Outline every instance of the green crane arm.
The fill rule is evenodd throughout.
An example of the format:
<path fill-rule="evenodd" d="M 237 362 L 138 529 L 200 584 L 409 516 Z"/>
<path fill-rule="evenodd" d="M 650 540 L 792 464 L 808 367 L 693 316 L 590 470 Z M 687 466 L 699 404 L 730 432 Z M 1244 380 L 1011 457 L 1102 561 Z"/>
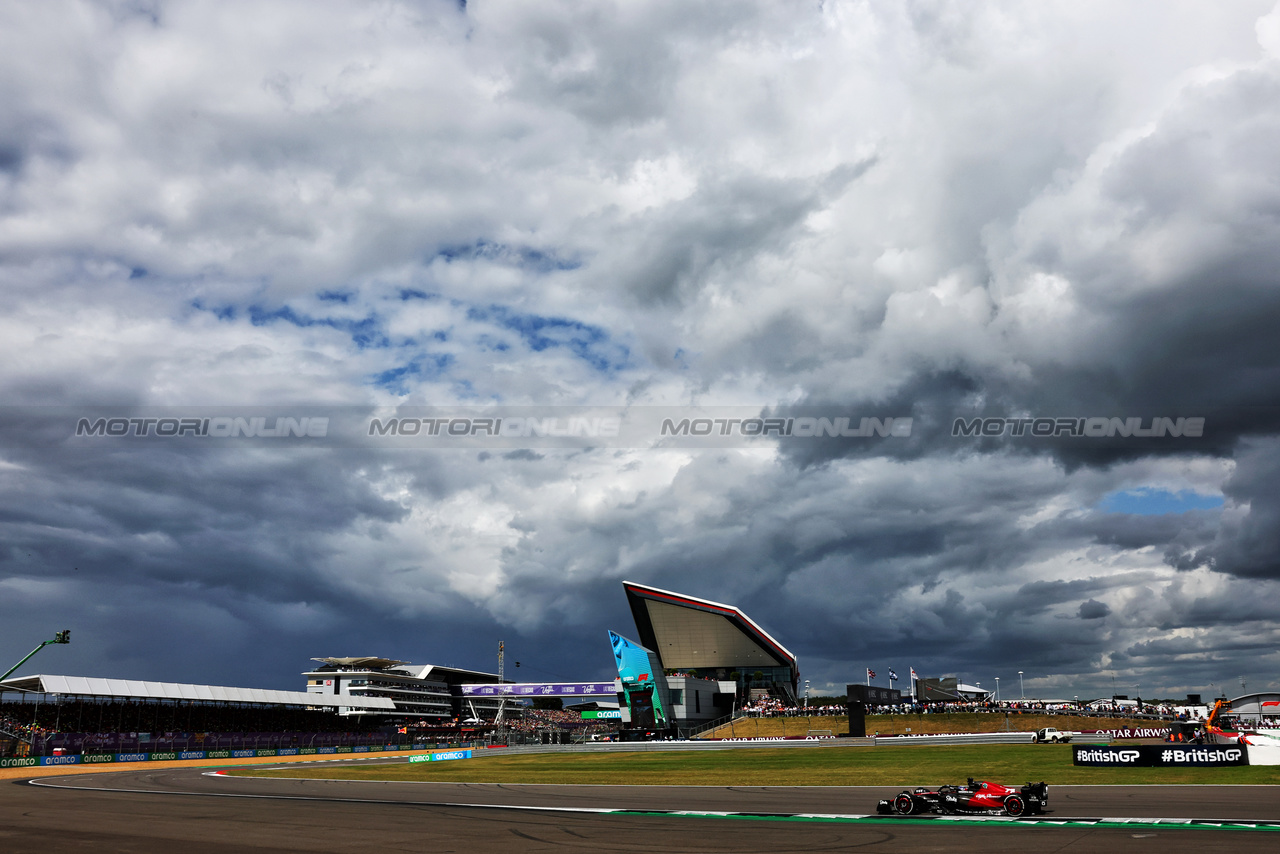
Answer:
<path fill-rule="evenodd" d="M 56 644 L 65 644 L 69 643 L 70 630 L 64 630 L 56 633 L 54 639 L 44 641 L 34 649 L 20 661 L 3 674 L 0 678 L 1 681 L 5 680 L 47 645 Z"/>

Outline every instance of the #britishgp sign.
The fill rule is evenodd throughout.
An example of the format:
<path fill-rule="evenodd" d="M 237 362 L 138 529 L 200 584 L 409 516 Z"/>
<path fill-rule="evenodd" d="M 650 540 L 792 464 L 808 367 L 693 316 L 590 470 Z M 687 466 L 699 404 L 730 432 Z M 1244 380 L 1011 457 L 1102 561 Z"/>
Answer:
<path fill-rule="evenodd" d="M 553 696 L 595 696 L 615 694 L 614 682 L 604 682 L 574 683 L 523 683 L 479 684 L 461 685 L 462 696 L 524 697 Z"/>
<path fill-rule="evenodd" d="M 1147 745 L 1125 746 L 1097 745 L 1073 745 L 1073 764 L 1079 766 L 1112 767 L 1213 767 L 1249 765 L 1248 756 L 1244 747 L 1229 745 Z"/>

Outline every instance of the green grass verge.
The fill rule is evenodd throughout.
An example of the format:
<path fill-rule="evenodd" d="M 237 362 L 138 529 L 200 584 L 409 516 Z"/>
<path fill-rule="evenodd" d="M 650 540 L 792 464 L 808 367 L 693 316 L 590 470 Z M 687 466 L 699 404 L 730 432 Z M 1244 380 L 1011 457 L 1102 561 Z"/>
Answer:
<path fill-rule="evenodd" d="M 1069 745 L 978 745 L 962 746 L 761 748 L 690 751 L 617 753 L 560 753 L 521 755 L 487 754 L 480 758 L 434 763 L 346 766 L 319 766 L 302 763 L 287 770 L 229 772 L 249 776 L 358 780 L 514 783 L 748 786 L 908 786 L 963 782 L 968 776 L 1011 784 L 1042 780 L 1053 784 L 1280 784 L 1280 766 L 1250 766 L 1225 768 L 1115 769 L 1074 767 Z"/>

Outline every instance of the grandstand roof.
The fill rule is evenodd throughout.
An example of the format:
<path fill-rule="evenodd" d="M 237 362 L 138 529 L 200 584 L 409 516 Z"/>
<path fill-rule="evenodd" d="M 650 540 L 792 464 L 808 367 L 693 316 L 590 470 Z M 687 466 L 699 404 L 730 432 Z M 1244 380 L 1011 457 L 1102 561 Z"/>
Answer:
<path fill-rule="evenodd" d="M 303 676 L 326 676 L 339 672 L 348 676 L 354 673 L 366 672 L 436 681 L 451 684 L 474 683 L 496 683 L 500 680 L 496 674 L 480 671 L 437 665 L 414 665 L 406 662 L 388 659 L 351 657 L 347 658 L 314 658 L 310 660 L 324 663 L 323 667 L 305 672 Z"/>
<path fill-rule="evenodd" d="M 407 664 L 410 662 L 377 657 L 333 657 L 325 658 L 311 658 L 311 660 L 335 667 L 342 667 L 376 669 L 384 669 L 388 667 Z"/>
<path fill-rule="evenodd" d="M 657 654 L 664 668 L 710 668 L 791 667 L 794 673 L 797 666 L 797 658 L 737 607 L 625 581 L 624 586 L 636 624 L 640 643 Z"/>
<path fill-rule="evenodd" d="M 1243 695 L 1230 700 L 1231 712 L 1235 714 L 1250 715 L 1260 715 L 1265 714 L 1271 716 L 1280 714 L 1280 693 L 1273 691 L 1267 691 Z"/>
<path fill-rule="evenodd" d="M 348 707 L 392 711 L 395 707 L 391 698 L 354 696 L 188 684 L 54 675 L 34 675 L 10 679 L 0 683 L 0 689 L 37 693 L 107 697 L 126 699 L 163 699 L 304 706 Z"/>

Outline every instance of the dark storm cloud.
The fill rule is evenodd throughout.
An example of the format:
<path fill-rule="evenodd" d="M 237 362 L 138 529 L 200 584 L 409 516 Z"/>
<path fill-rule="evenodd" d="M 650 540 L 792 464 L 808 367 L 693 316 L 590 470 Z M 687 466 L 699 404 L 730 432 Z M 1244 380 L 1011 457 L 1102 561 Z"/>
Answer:
<path fill-rule="evenodd" d="M 1203 441 L 1174 443 L 1174 450 L 1229 453 L 1240 435 L 1271 434 L 1280 426 L 1280 374 L 1275 337 L 1267 332 L 1280 320 L 1280 301 L 1275 286 L 1280 230 L 1273 215 L 1280 197 L 1270 178 L 1280 166 L 1280 73 L 1273 63 L 1240 70 L 1192 87 L 1142 137 L 1100 168 L 1023 202 L 1023 220 L 1011 229 L 994 228 L 986 252 L 1001 272 L 1016 264 L 1061 278 L 1069 285 L 1063 311 L 1080 328 L 1055 351 L 1026 338 L 1005 352 L 1006 364 L 981 365 L 963 355 L 953 382 L 971 394 L 967 407 L 952 397 L 953 416 L 1032 414 L 1046 416 L 1201 414 L 1210 419 Z M 1075 463 L 1101 464 L 1143 454 L 1139 443 L 1056 442 L 1051 451 Z M 1087 252 L 1072 236 L 1044 228 L 1050 215 L 1083 227 L 1114 226 L 1117 235 Z M 1018 335 L 1015 295 L 997 293 L 989 330 L 995 334 Z M 932 366 L 899 384 L 927 406 L 939 403 Z M 1071 203 L 1088 194 L 1089 209 L 1074 210 Z M 895 392 L 890 400 L 900 408 L 912 402 Z M 1027 369 L 1023 377 L 1005 370 L 1021 364 Z M 1047 316 L 1046 341 L 1058 319 Z M 949 427 L 946 416 L 927 427 Z M 885 399 L 857 401 L 875 406 Z"/>
<path fill-rule="evenodd" d="M 1099 544 L 1127 550 L 1158 548 L 1167 554 L 1183 555 L 1212 543 L 1218 531 L 1222 514 L 1214 511 L 1194 511 L 1146 516 L 1118 513 L 1102 513 L 1097 511 L 1044 523 L 1039 530 L 1067 539 L 1078 537 Z"/>
<path fill-rule="evenodd" d="M 1091 599 L 1081 603 L 1078 611 L 1079 617 L 1083 620 L 1091 620 L 1104 618 L 1111 613 L 1110 607 L 1104 603 Z"/>
<path fill-rule="evenodd" d="M 950 437 L 951 428 L 958 411 L 983 388 L 980 378 L 956 370 L 944 370 L 910 375 L 887 395 L 858 401 L 810 398 L 791 406 L 781 406 L 766 413 L 775 417 L 831 417 L 837 412 L 855 417 L 908 417 L 912 419 L 911 435 L 905 440 L 853 443 L 826 435 L 815 437 L 811 442 L 783 444 L 780 451 L 788 460 L 801 467 L 818 465 L 827 460 L 847 456 L 857 457 L 890 456 L 902 459 L 917 459 L 935 454 L 971 452 L 974 443 L 960 443 Z M 981 447 L 990 450 L 998 449 L 998 445 L 992 443 Z"/>
<path fill-rule="evenodd" d="M 1274 286 L 1280 262 L 1280 235 L 1273 213 L 1278 199 L 1271 178 L 1280 167 L 1280 76 L 1274 63 L 1241 70 L 1193 87 L 1145 135 L 1095 174 L 1079 179 L 1098 188 L 1096 208 L 1074 220 L 1112 220 L 1123 236 L 1091 253 L 1047 230 L 1016 250 L 1024 260 L 1071 283 L 1080 331 L 1059 353 L 1009 352 L 1009 359 L 1027 365 L 1023 375 L 972 363 L 948 374 L 915 372 L 889 394 L 857 401 L 859 410 L 882 415 L 912 414 L 914 421 L 911 441 L 860 445 L 815 442 L 786 445 L 783 452 L 798 465 L 811 466 L 836 453 L 916 459 L 930 455 L 1007 453 L 1054 458 L 1069 471 L 1081 465 L 1103 469 L 1124 461 L 1209 455 L 1236 459 L 1240 466 L 1225 490 L 1242 512 L 1224 517 L 1188 514 L 1152 519 L 1115 516 L 1062 521 L 1094 541 L 1122 548 L 1161 547 L 1169 564 L 1182 570 L 1204 565 L 1243 576 L 1276 578 L 1274 506 L 1280 503 L 1269 445 L 1245 440 L 1275 435 L 1280 425 L 1280 350 L 1271 331 L 1280 323 L 1280 293 Z M 1063 437 L 959 437 L 952 435 L 955 418 L 1054 417 L 1185 417 L 1205 417 L 1204 436 L 1163 439 Z M 1029 237 L 1048 203 L 1036 201 L 1018 233 Z M 1060 191 L 1070 199 L 1079 187 Z"/>
<path fill-rule="evenodd" d="M 4 530 L 13 548 L 37 554 L 39 562 L 61 577 L 73 563 L 84 578 L 102 575 L 130 584 L 183 580 L 198 587 L 228 587 L 259 595 L 313 599 L 323 586 L 308 568 L 325 549 L 303 532 L 339 530 L 360 519 L 373 523 L 393 523 L 405 516 L 403 507 L 374 495 L 368 485 L 350 476 L 355 461 L 337 454 L 292 454 L 284 456 L 251 451 L 175 453 L 152 449 L 116 453 L 60 451 L 55 462 L 36 455 L 12 455 L 18 467 L 4 477 Z"/>
<path fill-rule="evenodd" d="M 1279 578 L 1280 572 L 1280 490 L 1277 486 L 1277 475 L 1280 471 L 1280 447 L 1273 436 L 1263 440 L 1249 441 L 1242 447 L 1236 471 L 1224 486 L 1224 492 L 1233 503 L 1248 512 L 1233 514 L 1224 521 L 1218 539 L 1208 551 L 1217 569 L 1245 578 Z"/>
<path fill-rule="evenodd" d="M 711 180 L 690 197 L 663 210 L 660 217 L 630 225 L 636 240 L 620 272 L 623 286 L 640 303 L 691 302 L 712 275 L 730 275 L 757 255 L 781 252 L 792 243 L 805 217 L 821 208 L 874 165 L 874 159 L 841 166 L 827 173 L 805 180 L 768 179 L 757 176 L 730 176 Z"/>

